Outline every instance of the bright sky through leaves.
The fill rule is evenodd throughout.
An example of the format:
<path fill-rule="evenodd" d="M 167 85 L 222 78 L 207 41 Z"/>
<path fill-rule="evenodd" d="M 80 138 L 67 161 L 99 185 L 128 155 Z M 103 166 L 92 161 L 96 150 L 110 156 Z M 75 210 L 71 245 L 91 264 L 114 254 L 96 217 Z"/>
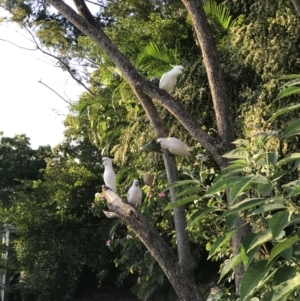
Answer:
<path fill-rule="evenodd" d="M 27 51 L 2 40 L 6 40 L 23 47 L 34 48 L 34 44 L 29 40 L 29 35 L 15 24 L 3 21 L 0 25 L 0 131 L 4 131 L 4 136 L 12 137 L 16 134 L 26 134 L 31 140 L 31 147 L 36 148 L 40 145 L 50 144 L 53 147 L 63 140 L 63 121 L 68 111 L 68 105 L 58 96 L 39 82 L 40 80 L 53 89 L 63 97 L 69 101 L 76 101 L 78 97 L 83 91 L 66 72 L 64 72 L 59 68 L 54 66 L 55 62 L 44 55 L 37 50 L 33 51 Z M 0 19 L 4 14 L 3 10 L 0 10 Z"/>

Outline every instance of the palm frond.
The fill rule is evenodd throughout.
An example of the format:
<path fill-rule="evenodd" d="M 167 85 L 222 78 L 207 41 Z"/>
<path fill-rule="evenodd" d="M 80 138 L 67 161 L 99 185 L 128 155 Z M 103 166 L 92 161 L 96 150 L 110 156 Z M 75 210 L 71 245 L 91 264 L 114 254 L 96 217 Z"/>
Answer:
<path fill-rule="evenodd" d="M 230 27 L 235 25 L 236 21 L 231 19 L 233 18 L 232 17 L 228 8 L 223 4 L 218 4 L 213 0 L 206 0 L 203 6 L 204 12 L 205 10 L 206 15 L 213 17 L 224 29 L 229 29 Z"/>

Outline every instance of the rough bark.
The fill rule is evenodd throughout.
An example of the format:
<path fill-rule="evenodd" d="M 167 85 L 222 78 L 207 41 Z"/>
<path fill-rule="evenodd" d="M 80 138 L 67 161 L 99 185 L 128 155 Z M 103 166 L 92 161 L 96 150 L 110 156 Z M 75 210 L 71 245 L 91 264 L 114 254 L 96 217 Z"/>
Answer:
<path fill-rule="evenodd" d="M 182 206 L 174 209 L 174 219 L 176 234 L 179 262 L 182 267 L 182 269 L 186 269 L 187 273 L 191 272 L 190 271 L 191 261 L 191 256 L 188 233 L 186 229 L 186 217 L 185 208 L 186 207 Z M 169 132 L 166 126 L 160 117 L 150 97 L 142 92 L 132 87 L 136 95 L 141 103 L 152 126 L 155 132 L 157 137 L 167 137 Z M 167 180 L 169 184 L 173 183 L 179 179 L 177 167 L 175 157 L 170 155 L 169 150 L 163 150 L 164 163 L 166 170 L 167 176 Z M 171 201 L 174 202 L 176 201 L 175 194 L 178 191 L 175 187 L 170 190 L 171 197 Z M 191 275 L 190 276 L 190 281 L 195 283 Z"/>
<path fill-rule="evenodd" d="M 204 299 L 201 295 L 198 289 L 190 279 L 190 276 L 177 260 L 177 257 L 157 231 L 135 208 L 128 204 L 123 202 L 119 196 L 111 190 L 105 190 L 104 188 L 103 193 L 107 201 L 109 209 L 116 213 L 119 217 L 123 219 L 126 224 L 129 225 L 159 264 L 175 290 L 180 300 L 185 301 L 204 301 Z"/>
<path fill-rule="evenodd" d="M 197 0 L 182 0 L 191 17 L 192 21 L 203 56 L 203 60 L 206 70 L 210 87 L 217 123 L 218 132 L 221 139 L 224 151 L 228 151 L 233 148 L 232 142 L 234 141 L 234 129 L 230 109 L 230 101 L 227 92 L 225 78 L 224 78 L 214 38 L 202 6 L 201 1 Z M 239 253 L 239 249 L 242 242 L 251 231 L 249 224 L 242 227 L 240 226 L 245 223 L 242 219 L 238 218 L 236 225 L 238 229 L 232 239 L 233 254 L 236 255 Z M 242 262 L 235 267 L 235 284 L 236 292 L 239 296 L 240 290 L 240 286 L 241 280 L 244 274 L 244 268 Z M 226 167 L 227 162 L 225 161 L 219 166 L 222 168 Z"/>
<path fill-rule="evenodd" d="M 74 3 L 77 9 L 79 14 L 88 21 L 91 25 L 96 26 L 98 26 L 97 25 L 93 16 L 87 6 L 85 2 L 86 1 L 78 0 L 73 0 Z"/>
<path fill-rule="evenodd" d="M 131 63 L 128 60 L 114 45 L 111 40 L 107 37 L 101 28 L 97 28 L 92 25 L 61 0 L 45 0 L 54 7 L 65 17 L 77 27 L 80 31 L 88 36 L 98 44 L 106 53 L 118 68 L 131 86 L 143 91 L 146 94 L 152 98 L 154 98 L 172 114 L 188 131 L 212 156 L 219 166 L 223 166 L 225 161 L 222 155 L 225 151 L 220 139 L 211 137 L 201 128 L 202 124 L 190 115 L 190 114 L 179 101 L 173 98 L 165 91 L 158 88 L 138 73 Z"/>
<path fill-rule="evenodd" d="M 291 0 L 298 15 L 300 15 L 300 0 Z"/>
<path fill-rule="evenodd" d="M 228 95 L 220 61 L 213 35 L 200 0 L 182 0 L 182 1 L 190 15 L 202 53 L 203 59 L 207 74 L 214 107 L 214 110 L 216 117 L 218 133 L 221 138 L 221 142 L 225 151 L 230 150 L 233 146 L 229 144 L 234 141 L 234 129 L 230 109 L 230 101 Z"/>

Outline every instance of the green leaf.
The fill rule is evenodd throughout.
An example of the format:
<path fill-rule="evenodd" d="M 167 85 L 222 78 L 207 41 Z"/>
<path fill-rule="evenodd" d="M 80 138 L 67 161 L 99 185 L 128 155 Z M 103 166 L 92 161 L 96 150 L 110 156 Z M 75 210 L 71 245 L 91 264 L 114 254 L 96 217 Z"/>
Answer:
<path fill-rule="evenodd" d="M 289 221 L 290 213 L 287 211 L 280 211 L 273 215 L 271 219 L 269 221 L 269 226 L 272 232 L 273 238 L 274 239 L 276 239 L 284 228 L 288 225 Z"/>
<path fill-rule="evenodd" d="M 237 230 L 238 229 L 233 229 L 229 231 L 226 236 L 222 236 L 218 237 L 216 241 L 215 241 L 211 247 L 211 249 L 209 253 L 208 259 L 212 257 L 215 253 L 219 251 L 222 246 L 229 240 L 230 240 L 233 235 Z"/>
<path fill-rule="evenodd" d="M 269 183 L 267 184 L 263 183 L 259 183 L 257 187 L 257 189 L 258 189 L 261 196 L 265 197 L 269 196 L 273 189 L 274 189 L 273 185 Z"/>
<path fill-rule="evenodd" d="M 286 196 L 288 197 L 292 197 L 297 195 L 300 194 L 300 186 L 299 186 L 295 188 Z"/>
<path fill-rule="evenodd" d="M 284 114 L 288 113 L 297 109 L 300 108 L 300 105 L 298 104 L 294 105 L 293 103 L 292 105 L 290 105 L 281 109 L 280 109 L 274 114 L 272 116 L 269 120 L 271 121 L 278 117 L 279 116 L 283 115 Z"/>
<path fill-rule="evenodd" d="M 300 93 L 300 87 L 294 86 L 290 86 L 286 88 L 281 91 L 274 100 L 275 101 L 288 96 Z"/>
<path fill-rule="evenodd" d="M 298 119 L 290 123 L 289 124 L 284 131 L 281 136 L 281 139 L 287 138 L 292 136 L 299 135 L 300 133 L 300 119 Z M 300 107 L 300 104 L 299 105 Z"/>
<path fill-rule="evenodd" d="M 190 203 L 198 199 L 197 198 L 196 196 L 189 196 L 187 197 L 186 197 L 176 201 L 177 202 L 172 202 L 168 204 L 164 210 L 164 211 L 171 210 L 171 209 L 179 207 L 188 203 Z"/>
<path fill-rule="evenodd" d="M 252 216 L 267 212 L 269 212 L 275 210 L 281 209 L 285 209 L 287 207 L 283 204 L 279 203 L 270 203 L 272 204 L 267 204 L 259 207 L 259 208 L 252 210 L 248 212 L 247 216 Z"/>
<path fill-rule="evenodd" d="M 266 202 L 267 200 L 263 198 L 258 198 L 250 199 L 248 198 L 232 206 L 228 209 L 222 214 L 222 217 L 225 217 L 236 212 L 242 212 L 247 209 L 249 209 L 255 206 L 257 206 Z"/>
<path fill-rule="evenodd" d="M 279 179 L 283 176 L 289 173 L 288 171 L 282 170 L 279 170 L 275 171 L 275 173 L 271 176 L 271 180 L 274 181 L 278 180 Z"/>
<path fill-rule="evenodd" d="M 239 217 L 238 214 L 229 214 L 231 215 L 227 215 L 225 219 L 226 223 L 228 229 L 230 229 L 234 228 L 237 218 Z"/>
<path fill-rule="evenodd" d="M 293 167 L 293 171 L 297 169 L 300 165 L 300 158 L 296 160 Z"/>
<path fill-rule="evenodd" d="M 300 181 L 298 178 L 297 180 L 290 182 L 286 184 L 282 185 L 282 188 L 288 193 L 290 193 L 296 188 L 300 185 Z"/>
<path fill-rule="evenodd" d="M 270 162 L 273 166 L 277 166 L 276 165 L 278 158 L 278 152 L 276 151 L 272 153 L 270 153 L 268 154 L 268 158 L 269 164 Z"/>
<path fill-rule="evenodd" d="M 226 261 L 226 262 L 221 271 L 220 276 L 219 283 L 221 279 L 231 270 L 238 264 L 242 261 L 241 256 L 241 254 L 238 254 L 238 255 Z"/>
<path fill-rule="evenodd" d="M 230 203 L 233 203 L 237 198 L 237 197 L 241 195 L 243 191 L 247 188 L 252 181 L 252 178 L 245 177 L 240 181 L 235 184 L 234 185 L 231 190 L 230 193 Z"/>
<path fill-rule="evenodd" d="M 290 261 L 292 257 L 293 253 L 293 246 L 290 247 L 286 249 L 281 252 L 281 255 L 285 260 Z"/>
<path fill-rule="evenodd" d="M 231 177 L 229 178 L 223 179 L 215 182 L 207 191 L 205 195 L 205 196 L 214 194 L 218 192 L 223 191 L 228 187 L 230 187 L 236 183 L 236 182 L 240 181 L 241 177 Z"/>
<path fill-rule="evenodd" d="M 266 277 L 272 265 L 267 265 L 266 267 L 266 261 L 264 260 L 260 260 L 262 261 L 255 262 L 245 273 L 243 277 L 241 282 L 240 299 L 242 301 L 244 301 L 253 294 L 255 290 L 259 289 L 264 283 L 266 281 Z"/>
<path fill-rule="evenodd" d="M 178 191 L 175 195 L 176 198 L 179 198 L 185 195 L 195 194 L 204 190 L 202 187 L 198 186 L 192 186 L 188 187 L 182 190 Z M 195 199 L 197 198 L 196 196 Z"/>
<path fill-rule="evenodd" d="M 278 243 L 274 246 L 272 250 L 269 258 L 268 259 L 268 263 L 269 263 L 282 252 L 287 249 L 294 245 L 294 244 L 300 240 L 298 236 L 295 236 L 288 238 L 283 241 Z"/>
<path fill-rule="evenodd" d="M 300 153 L 293 153 L 287 156 L 283 159 L 279 161 L 278 161 L 277 165 L 278 167 L 289 162 L 300 158 Z"/>
<path fill-rule="evenodd" d="M 243 159 L 247 160 L 244 162 L 246 163 L 249 157 L 249 155 L 248 151 L 244 150 L 242 150 L 239 148 L 240 149 L 235 149 L 231 151 L 224 154 L 223 157 L 230 159 Z"/>
<path fill-rule="evenodd" d="M 184 180 L 180 181 L 177 181 L 169 185 L 164 189 L 162 191 L 164 192 L 169 190 L 173 188 L 179 187 L 191 184 L 195 185 L 199 185 L 199 181 L 195 180 Z"/>
<path fill-rule="evenodd" d="M 282 75 L 279 79 L 279 80 L 286 79 L 297 79 L 297 81 L 300 77 L 300 75 L 298 74 L 290 74 L 286 75 Z M 289 82 L 285 83 L 288 84 L 289 84 Z"/>
<path fill-rule="evenodd" d="M 270 229 L 266 229 L 261 232 L 257 234 L 256 234 L 247 250 L 246 251 L 247 253 L 252 249 L 263 244 L 268 241 L 272 239 L 272 233 Z"/>
<path fill-rule="evenodd" d="M 285 282 L 281 283 L 278 290 L 275 290 L 273 296 L 272 301 L 280 301 L 284 300 L 296 289 L 300 286 L 300 275 L 298 272 L 293 278 L 288 280 Z"/>
<path fill-rule="evenodd" d="M 200 220 L 200 219 L 204 217 L 209 213 L 211 213 L 216 211 L 220 211 L 222 210 L 218 207 L 204 207 L 206 208 L 202 208 L 193 213 L 189 219 L 188 223 L 188 227 L 189 226 L 193 223 Z"/>
<path fill-rule="evenodd" d="M 248 250 L 253 240 L 256 236 L 256 234 L 255 233 L 251 233 L 242 241 L 241 248 L 241 252 L 243 255 L 243 261 L 245 269 L 246 271 L 247 269 L 251 263 L 259 247 L 259 246 L 256 247 L 252 249 L 247 253 L 246 254 L 246 250 Z"/>
<path fill-rule="evenodd" d="M 239 165 L 237 166 L 241 166 L 239 168 L 235 165 L 233 169 L 227 169 L 227 168 L 222 170 L 221 174 L 218 175 L 215 180 L 215 183 L 228 176 L 232 174 L 244 172 L 247 167 Z"/>
<path fill-rule="evenodd" d="M 279 285 L 289 279 L 293 278 L 295 275 L 297 271 L 297 268 L 293 266 L 281 266 L 274 275 L 274 283 L 275 285 Z"/>

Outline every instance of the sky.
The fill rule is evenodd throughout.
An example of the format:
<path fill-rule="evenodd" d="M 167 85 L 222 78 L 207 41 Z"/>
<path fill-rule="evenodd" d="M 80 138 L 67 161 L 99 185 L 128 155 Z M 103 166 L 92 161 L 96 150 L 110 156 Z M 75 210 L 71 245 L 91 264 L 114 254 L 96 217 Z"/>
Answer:
<path fill-rule="evenodd" d="M 70 102 L 78 100 L 79 96 L 84 90 L 69 76 L 67 72 L 63 72 L 60 68 L 54 66 L 55 62 L 50 60 L 49 58 L 38 51 L 30 51 L 19 48 L 3 40 L 8 41 L 23 47 L 34 48 L 34 44 L 30 41 L 27 33 L 15 24 L 11 23 L 0 23 L 0 132 L 4 132 L 4 136 L 8 137 L 12 137 L 16 134 L 26 134 L 30 139 L 32 148 L 36 148 L 40 145 L 51 145 L 52 147 L 60 143 L 63 139 L 63 132 L 64 130 L 63 121 L 69 110 L 68 104 L 53 92 L 38 81 L 41 81 L 53 89 Z M 0 9 L 0 17 L 4 15 L 4 11 Z"/>

